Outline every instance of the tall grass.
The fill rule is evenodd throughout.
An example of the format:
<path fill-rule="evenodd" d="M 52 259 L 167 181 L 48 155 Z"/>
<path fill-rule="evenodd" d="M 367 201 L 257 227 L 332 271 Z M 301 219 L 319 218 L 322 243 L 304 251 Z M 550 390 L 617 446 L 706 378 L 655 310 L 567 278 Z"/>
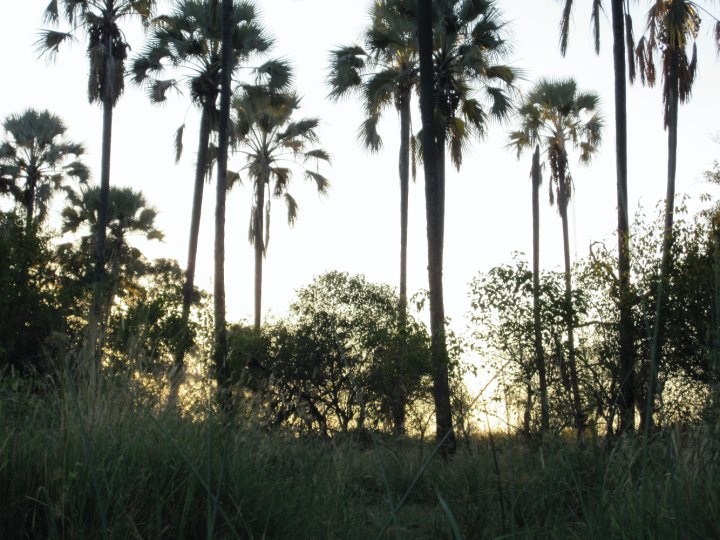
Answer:
<path fill-rule="evenodd" d="M 80 380 L 66 376 L 58 392 L 7 390 L 0 401 L 0 538 L 188 538 L 364 539 L 377 537 L 414 539 L 469 538 L 720 538 L 720 439 L 718 429 L 708 426 L 663 432 L 651 441 L 644 480 L 642 442 L 627 438 L 608 450 L 601 440 L 579 449 L 572 438 L 551 440 L 540 447 L 509 433 L 473 439 L 448 463 L 434 459 L 419 476 L 431 452 L 412 439 L 397 441 L 377 437 L 369 449 L 351 439 L 320 440 L 267 432 L 243 423 L 229 425 L 211 412 L 201 421 L 152 407 L 130 394 L 121 382 Z"/>

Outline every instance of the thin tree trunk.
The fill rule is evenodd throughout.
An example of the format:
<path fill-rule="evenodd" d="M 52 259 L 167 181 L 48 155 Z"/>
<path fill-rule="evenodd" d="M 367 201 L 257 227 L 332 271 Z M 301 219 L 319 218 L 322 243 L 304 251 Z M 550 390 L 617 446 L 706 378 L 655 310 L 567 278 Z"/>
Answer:
<path fill-rule="evenodd" d="M 579 437 L 581 441 L 584 435 L 585 421 L 580 397 L 576 358 L 572 301 L 572 290 L 570 256 L 568 222 L 567 212 L 568 200 L 565 183 L 566 178 L 563 170 L 559 180 L 559 204 L 562 223 L 564 258 L 565 300 L 568 343 L 568 364 L 570 373 L 572 397 L 575 415 L 575 423 Z"/>
<path fill-rule="evenodd" d="M 262 280 L 264 249 L 264 216 L 265 194 L 266 183 L 265 179 L 259 179 L 256 188 L 256 210 L 254 228 L 255 275 L 254 292 L 254 328 L 256 332 L 259 332 L 261 325 Z"/>
<path fill-rule="evenodd" d="M 211 116 L 215 104 L 203 105 L 201 116 L 199 140 L 197 155 L 189 240 L 187 265 L 183 290 L 182 320 L 181 327 L 182 336 L 176 353 L 173 377 L 171 383 L 170 402 L 174 402 L 181 383 L 184 377 L 184 358 L 189 346 L 189 332 L 188 325 L 190 308 L 194 289 L 194 284 L 198 243 L 202 209 L 202 203 L 208 156 L 208 149 L 211 127 Z"/>
<path fill-rule="evenodd" d="M 630 274 L 630 238 L 628 208 L 627 177 L 627 137 L 625 17 L 623 0 L 612 0 L 612 16 L 614 47 L 615 105 L 617 194 L 617 216 L 619 295 L 619 351 L 620 395 L 619 406 L 621 432 L 630 432 L 634 430 L 635 422 L 635 361 Z"/>
<path fill-rule="evenodd" d="M 542 179 L 540 165 L 540 148 L 537 144 L 533 157 L 531 173 L 532 181 L 532 205 L 533 227 L 533 302 L 534 344 L 536 363 L 538 372 L 540 388 L 541 418 L 541 433 L 545 434 L 549 429 L 549 415 L 545 358 L 542 343 L 540 292 L 540 244 L 539 233 L 540 229 L 539 210 L 539 190 Z"/>
<path fill-rule="evenodd" d="M 33 169 L 28 176 L 28 189 L 25 195 L 26 198 L 25 203 L 26 214 L 25 231 L 26 237 L 28 236 L 32 227 L 35 203 L 35 195 L 37 183 L 37 174 Z"/>
<path fill-rule="evenodd" d="M 95 233 L 93 287 L 93 298 L 88 327 L 87 345 L 90 351 L 90 355 L 99 365 L 102 355 L 102 347 L 99 343 L 102 324 L 103 298 L 108 292 L 105 286 L 105 253 L 109 199 L 111 150 L 113 111 L 113 98 L 110 92 L 111 84 L 106 80 L 102 101 L 103 107 L 103 118 L 101 171 L 98 214 Z M 109 38 L 104 45 L 107 63 L 112 53 Z M 105 74 L 106 79 L 111 76 L 112 69 L 106 65 Z"/>
<path fill-rule="evenodd" d="M 446 458 L 455 453 L 456 441 L 452 423 L 448 375 L 448 355 L 446 346 L 442 272 L 443 266 L 444 194 L 444 181 L 441 155 L 444 151 L 444 140 L 441 129 L 436 128 L 434 116 L 435 102 L 433 89 L 432 28 L 432 0 L 418 0 L 418 10 L 417 14 L 421 81 L 420 86 L 420 95 L 423 132 L 423 139 L 428 246 L 428 265 L 431 327 L 431 357 L 433 368 L 433 394 L 435 403 L 436 425 L 436 440 L 443 441 L 441 453 Z"/>
<path fill-rule="evenodd" d="M 399 311 L 398 317 L 401 343 L 397 369 L 397 379 L 394 389 L 395 393 L 394 400 L 393 423 L 396 436 L 401 436 L 405 435 L 406 411 L 406 390 L 404 386 L 405 364 L 407 348 L 407 243 L 408 234 L 410 157 L 410 92 L 406 91 L 400 98 L 400 116 L 401 130 L 399 162 L 400 196 L 400 270 Z"/>
<path fill-rule="evenodd" d="M 229 367 L 227 363 L 227 333 L 225 315 L 225 288 L 224 273 L 225 251 L 225 226 L 229 119 L 230 105 L 232 60 L 231 53 L 232 23 L 232 0 L 222 0 L 222 22 L 221 83 L 217 175 L 215 227 L 214 288 L 214 343 L 213 358 L 215 366 L 219 404 L 225 412 L 231 412 L 231 396 Z"/>
<path fill-rule="evenodd" d="M 679 99 L 678 88 L 678 53 L 674 50 L 670 59 L 670 67 L 667 84 L 669 89 L 668 96 L 668 162 L 667 189 L 665 201 L 665 210 L 660 273 L 658 283 L 654 324 L 652 337 L 645 423 L 645 433 L 648 434 L 652 429 L 656 387 L 658 371 L 661 359 L 663 310 L 664 297 L 669 283 L 669 275 L 672 262 L 672 255 L 674 212 L 675 186 L 677 155 L 677 136 Z"/>

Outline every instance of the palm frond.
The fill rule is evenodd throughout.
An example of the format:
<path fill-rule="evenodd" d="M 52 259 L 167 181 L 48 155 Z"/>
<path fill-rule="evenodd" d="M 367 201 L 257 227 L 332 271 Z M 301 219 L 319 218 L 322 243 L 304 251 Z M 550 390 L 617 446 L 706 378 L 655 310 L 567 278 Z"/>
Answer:
<path fill-rule="evenodd" d="M 634 83 L 636 76 L 636 65 L 635 60 L 636 56 L 632 53 L 635 49 L 635 44 L 632 18 L 630 13 L 626 13 L 624 19 L 625 17 L 626 42 L 628 70 L 629 79 L 631 83 Z"/>
<path fill-rule="evenodd" d="M 573 4 L 573 0 L 565 0 L 560 23 L 560 46 L 561 54 L 565 57 L 567 50 L 569 35 Z"/>
<path fill-rule="evenodd" d="M 306 179 L 314 181 L 316 184 L 318 193 L 322 195 L 326 194 L 328 190 L 329 186 L 329 180 L 322 175 L 316 172 L 307 170 L 305 172 Z"/>
<path fill-rule="evenodd" d="M 330 163 L 331 159 L 330 154 L 326 151 L 322 149 L 314 149 L 304 153 L 304 157 L 306 161 L 309 159 L 321 160 Z"/>
<path fill-rule="evenodd" d="M 178 163 L 182 155 L 183 149 L 183 138 L 185 127 L 184 122 L 175 132 L 174 140 L 175 158 L 175 163 Z"/>
<path fill-rule="evenodd" d="M 40 55 L 48 54 L 52 58 L 58 53 L 61 45 L 67 42 L 74 42 L 75 40 L 74 36 L 70 33 L 53 30 L 44 30 L 39 33 L 39 36 L 35 43 L 36 49 Z"/>
<path fill-rule="evenodd" d="M 287 208 L 287 213 L 288 223 L 291 227 L 296 223 L 298 216 L 298 206 L 296 200 L 288 193 L 284 193 L 284 196 Z"/>
<path fill-rule="evenodd" d="M 330 53 L 330 70 L 329 83 L 330 89 L 329 98 L 336 100 L 348 95 L 351 91 L 359 89 L 362 82 L 361 73 L 365 67 L 365 58 L 367 55 L 363 48 L 357 45 L 353 45 L 336 49 Z"/>
<path fill-rule="evenodd" d="M 379 121 L 379 117 L 376 115 L 372 115 L 363 121 L 358 130 L 358 139 L 362 145 L 364 147 L 368 149 L 372 152 L 377 152 L 383 147 L 382 139 L 377 130 L 377 125 Z"/>

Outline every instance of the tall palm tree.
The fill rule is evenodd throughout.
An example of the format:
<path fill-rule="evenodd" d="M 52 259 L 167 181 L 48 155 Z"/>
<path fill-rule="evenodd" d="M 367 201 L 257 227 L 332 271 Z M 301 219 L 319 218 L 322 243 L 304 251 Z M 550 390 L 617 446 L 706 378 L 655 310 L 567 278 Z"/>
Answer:
<path fill-rule="evenodd" d="M 370 23 L 363 32 L 364 47 L 356 44 L 337 48 L 331 52 L 330 87 L 330 98 L 340 99 L 350 94 L 357 94 L 363 104 L 364 112 L 367 116 L 359 131 L 359 138 L 363 145 L 372 152 L 379 151 L 383 143 L 377 129 L 383 110 L 392 106 L 396 111 L 400 121 L 399 177 L 400 183 L 400 264 L 398 325 L 403 333 L 407 322 L 407 251 L 411 137 L 411 101 L 413 89 L 417 88 L 419 73 L 417 54 L 416 22 L 414 16 L 408 15 L 415 7 L 415 0 L 384 0 L 373 3 L 370 13 Z M 402 435 L 405 429 L 405 399 L 402 385 L 399 381 L 395 386 L 397 394 L 395 398 L 394 427 L 397 434 Z M 404 360 L 402 351 L 397 368 L 398 381 L 402 379 Z"/>
<path fill-rule="evenodd" d="M 633 82 L 635 75 L 635 64 L 633 58 L 634 40 L 632 23 L 627 0 L 610 0 L 612 13 L 615 117 L 616 151 L 616 170 L 618 261 L 619 321 L 620 427 L 621 432 L 633 431 L 635 422 L 635 388 L 634 375 L 635 355 L 630 274 L 630 238 L 627 197 L 628 197 L 626 84 L 627 76 Z M 565 0 L 560 30 L 560 46 L 563 56 L 567 51 L 570 23 L 574 0 Z M 602 0 L 593 0 L 592 9 L 592 20 L 596 54 L 600 52 L 600 16 L 603 9 Z"/>
<path fill-rule="evenodd" d="M 267 83 L 257 85 L 243 85 L 233 101 L 233 109 L 235 113 L 235 132 L 237 148 L 246 158 L 245 168 L 253 183 L 253 201 L 250 220 L 249 239 L 255 250 L 255 294 L 254 327 L 259 332 L 261 321 L 262 276 L 263 260 L 269 243 L 271 198 L 284 198 L 287 208 L 287 218 L 290 225 L 294 224 L 297 218 L 297 202 L 288 190 L 298 158 L 301 162 L 313 161 L 317 167 L 319 161 L 330 161 L 328 153 L 321 149 L 313 147 L 318 141 L 316 130 L 319 122 L 317 118 L 294 119 L 293 115 L 299 108 L 300 98 L 287 88 L 290 79 L 288 67 L 281 63 L 270 62 L 259 69 L 259 73 L 267 76 Z M 320 194 L 326 193 L 329 184 L 327 179 L 316 170 L 304 169 L 304 176 L 315 183 Z"/>
<path fill-rule="evenodd" d="M 109 292 L 104 298 L 100 319 L 101 326 L 104 332 L 115 296 L 120 292 L 124 283 L 131 281 L 145 270 L 141 252 L 130 244 L 130 236 L 142 236 L 149 240 L 162 240 L 163 234 L 155 225 L 157 211 L 148 204 L 143 194 L 130 188 L 112 186 L 109 192 L 109 202 L 106 222 L 107 234 L 106 251 L 103 255 L 109 264 L 108 288 Z M 78 192 L 68 189 L 68 204 L 62 211 L 62 233 L 74 233 L 85 232 L 79 238 L 79 250 L 84 253 L 90 252 L 99 225 L 100 203 L 100 190 L 97 186 Z"/>
<path fill-rule="evenodd" d="M 671 265 L 672 232 L 674 219 L 675 183 L 677 159 L 677 135 L 679 102 L 685 103 L 689 100 L 696 74 L 697 64 L 697 50 L 695 41 L 701 25 L 700 11 L 704 9 L 696 2 L 689 0 L 655 0 L 648 13 L 646 34 L 640 39 L 636 52 L 642 83 L 653 87 L 656 82 L 655 53 L 659 53 L 660 74 L 663 81 L 664 124 L 668 132 L 668 155 L 667 184 L 660 276 L 658 282 L 654 327 L 651 346 L 650 373 L 648 381 L 647 405 L 645 417 L 640 420 L 648 431 L 652 426 L 652 415 L 654 404 L 654 395 L 661 348 L 660 326 L 665 290 Z M 720 24 L 716 18 L 716 42 L 720 52 Z"/>
<path fill-rule="evenodd" d="M 540 248 L 539 191 L 542 181 L 542 174 L 540 160 L 540 144 L 535 142 L 531 168 L 532 196 L 533 246 L 533 324 L 535 357 L 538 374 L 540 390 L 541 416 L 541 433 L 546 433 L 549 429 L 549 409 L 547 387 L 545 357 L 542 342 L 540 294 L 540 271 L 539 256 Z M 530 140 L 523 131 L 510 133 L 511 144 L 516 148 L 519 158 L 524 150 L 533 146 Z"/>
<path fill-rule="evenodd" d="M 422 133 L 426 180 L 426 205 L 428 237 L 428 263 L 433 361 L 435 376 L 435 400 L 438 438 L 444 437 L 452 428 L 447 381 L 447 353 L 445 339 L 445 322 L 442 280 L 444 235 L 445 189 L 445 150 L 447 145 L 452 163 L 459 169 L 463 158 L 463 149 L 471 137 L 482 138 L 485 134 L 489 116 L 501 119 L 507 118 L 510 108 L 507 92 L 517 77 L 516 72 L 508 66 L 496 63 L 510 51 L 502 33 L 504 24 L 493 0 L 479 2 L 455 0 L 434 3 L 417 1 L 417 13 L 421 76 L 421 110 L 423 118 L 423 131 L 433 125 L 433 133 Z M 425 62 L 425 74 L 421 73 Z"/>
<path fill-rule="evenodd" d="M 218 148 L 217 171 L 215 225 L 214 276 L 214 339 L 213 356 L 218 392 L 218 401 L 223 411 L 230 413 L 232 409 L 232 397 L 230 385 L 230 371 L 227 359 L 228 345 L 227 340 L 224 267 L 225 261 L 225 225 L 227 182 L 227 170 L 228 155 L 232 72 L 235 66 L 232 53 L 232 16 L 233 0 L 222 0 L 221 22 L 220 103 L 218 126 Z"/>
<path fill-rule="evenodd" d="M 187 266 L 183 291 L 183 308 L 182 315 L 183 327 L 187 326 L 194 285 L 197 251 L 205 179 L 209 176 L 211 158 L 209 152 L 210 137 L 213 125 L 217 126 L 217 100 L 220 90 L 220 57 L 221 45 L 220 12 L 217 3 L 210 0 L 181 0 L 176 2 L 172 14 L 156 17 L 151 24 L 150 38 L 143 52 L 134 60 L 131 70 L 134 81 L 147 86 L 149 99 L 154 103 L 165 103 L 169 90 L 176 88 L 182 80 L 188 85 L 192 102 L 201 110 L 200 125 L 190 226 Z M 255 20 L 255 14 L 250 4 L 243 2 L 234 2 L 232 14 L 233 27 L 232 54 L 236 70 L 239 65 L 253 54 L 267 50 L 271 44 Z M 175 359 L 176 373 L 180 373 L 184 364 L 184 357 L 188 345 L 187 340 L 180 340 Z M 176 161 L 181 157 L 184 125 L 178 130 L 176 140 Z M 160 78 L 170 71 L 171 78 Z"/>
<path fill-rule="evenodd" d="M 414 4 L 414 0 L 383 0 L 373 4 L 370 14 L 371 24 L 363 31 L 364 48 L 359 45 L 343 46 L 331 52 L 330 97 L 338 100 L 352 93 L 358 94 L 363 103 L 364 112 L 367 116 L 359 131 L 359 137 L 364 146 L 374 152 L 379 150 L 383 143 L 377 129 L 383 110 L 391 105 L 397 111 L 400 121 L 400 138 L 399 167 L 401 212 L 400 317 L 401 323 L 407 316 L 407 237 L 410 161 L 411 98 L 418 81 L 418 71 L 416 25 L 414 18 L 407 15 Z"/>
<path fill-rule="evenodd" d="M 37 46 L 43 51 L 53 54 L 57 53 L 61 45 L 73 39 L 75 32 L 82 31 L 87 35 L 88 41 L 87 51 L 89 63 L 88 98 L 91 103 L 101 103 L 103 111 L 103 122 L 99 212 L 98 219 L 101 226 L 96 228 L 94 283 L 99 284 L 104 280 L 106 229 L 104 225 L 108 215 L 113 109 L 124 90 L 124 72 L 129 46 L 119 24 L 122 19 L 137 16 L 145 23 L 151 17 L 156 0 L 51 0 L 45 11 L 45 19 L 52 24 L 58 24 L 63 15 L 71 29 L 67 32 L 52 30 L 43 31 Z M 94 311 L 100 306 L 99 287 L 97 290 Z"/>
<path fill-rule="evenodd" d="M 600 146 L 603 124 L 599 111 L 599 96 L 591 92 L 579 92 L 573 79 L 554 81 L 544 79 L 539 81 L 529 93 L 518 110 L 522 122 L 521 129 L 511 135 L 511 142 L 519 148 L 540 144 L 545 147 L 550 167 L 550 187 L 551 203 L 557 202 L 562 222 L 565 273 L 565 296 L 568 345 L 568 365 L 570 372 L 575 419 L 579 437 L 583 436 L 585 419 L 580 396 L 575 353 L 574 334 L 574 317 L 572 305 L 572 289 L 567 208 L 573 194 L 573 183 L 569 168 L 569 151 L 571 146 L 579 150 L 581 163 L 588 163 Z"/>
<path fill-rule="evenodd" d="M 29 109 L 20 114 L 8 116 L 4 121 L 5 140 L 0 143 L 0 181 L 5 187 L 1 190 L 10 193 L 25 210 L 27 232 L 36 223 L 40 223 L 45 219 L 52 196 L 65 186 L 66 182 L 71 179 L 80 184 L 85 184 L 89 177 L 89 170 L 81 160 L 85 150 L 83 145 L 67 140 L 66 135 L 67 129 L 62 120 L 48 111 Z"/>

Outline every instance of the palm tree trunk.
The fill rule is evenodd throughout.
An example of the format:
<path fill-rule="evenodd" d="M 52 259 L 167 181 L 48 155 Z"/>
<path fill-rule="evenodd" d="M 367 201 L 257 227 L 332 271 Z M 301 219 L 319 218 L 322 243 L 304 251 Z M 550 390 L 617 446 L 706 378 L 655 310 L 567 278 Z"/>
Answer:
<path fill-rule="evenodd" d="M 184 366 L 184 357 L 189 346 L 189 340 L 188 321 L 194 286 L 197 252 L 202 209 L 202 203 L 208 155 L 208 149 L 211 126 L 211 117 L 214 105 L 208 103 L 202 107 L 197 157 L 189 240 L 187 265 L 183 290 L 183 297 L 181 330 L 183 334 L 176 352 L 174 371 L 170 395 L 173 400 L 176 395 L 183 378 Z"/>
<path fill-rule="evenodd" d="M 562 223 L 564 259 L 565 298 L 567 334 L 568 338 L 568 364 L 570 373 L 572 397 L 575 414 L 575 422 L 579 438 L 581 441 L 584 435 L 585 423 L 580 396 L 576 359 L 574 336 L 574 329 L 572 301 L 572 290 L 570 256 L 568 222 L 567 212 L 568 200 L 565 184 L 566 180 L 564 170 L 560 174 L 559 191 L 559 205 Z"/>
<path fill-rule="evenodd" d="M 264 216 L 265 192 L 266 182 L 264 178 L 259 178 L 256 187 L 256 208 L 254 228 L 255 273 L 254 294 L 254 328 L 256 332 L 259 332 L 261 325 L 262 278 L 264 250 Z"/>
<path fill-rule="evenodd" d="M 28 188 L 25 194 L 25 206 L 26 214 L 25 231 L 26 237 L 28 236 L 32 227 L 34 210 L 35 196 L 37 181 L 37 174 L 33 169 L 28 176 Z"/>
<path fill-rule="evenodd" d="M 220 107 L 216 199 L 215 228 L 214 285 L 214 343 L 213 358 L 215 366 L 219 404 L 225 412 L 231 412 L 231 396 L 229 367 L 227 363 L 227 333 L 225 315 L 225 288 L 224 273 L 225 251 L 225 226 L 229 119 L 230 105 L 232 60 L 231 53 L 232 23 L 232 0 L 222 0 L 222 34 Z"/>
<path fill-rule="evenodd" d="M 410 91 L 405 91 L 401 98 L 400 115 L 401 131 L 399 161 L 400 199 L 400 264 L 399 321 L 400 336 L 401 342 L 398 362 L 394 401 L 393 422 L 395 434 L 401 436 L 405 434 L 406 393 L 404 386 L 407 328 L 407 248 L 409 207 L 410 125 Z"/>
<path fill-rule="evenodd" d="M 434 116 L 435 102 L 433 89 L 432 28 L 432 0 L 418 0 L 418 10 L 417 14 L 420 64 L 420 95 L 423 132 L 423 139 L 428 249 L 428 265 L 431 327 L 431 357 L 433 368 L 433 395 L 435 403 L 436 425 L 436 439 L 442 443 L 441 453 L 446 458 L 455 453 L 456 441 L 452 423 L 448 375 L 448 357 L 445 334 L 445 322 L 442 275 L 443 265 L 444 193 L 444 181 L 441 155 L 444 151 L 444 140 L 441 129 L 436 128 Z"/>
<path fill-rule="evenodd" d="M 104 296 L 110 292 L 106 290 L 105 277 L 105 253 L 109 199 L 111 151 L 113 112 L 113 100 L 109 90 L 112 85 L 107 82 L 102 100 L 103 114 L 101 171 L 98 214 L 95 235 L 94 257 L 95 261 L 93 277 L 93 299 L 88 328 L 87 344 L 90 349 L 90 355 L 99 365 L 102 355 L 102 336 L 98 335 L 102 332 L 103 300 Z M 106 58 L 111 58 L 111 45 L 108 38 L 106 45 Z M 106 77 L 110 76 L 113 69 L 106 67 Z"/>
<path fill-rule="evenodd" d="M 678 51 L 672 51 L 670 59 L 670 66 L 668 76 L 668 114 L 667 118 L 668 136 L 668 165 L 667 188 L 665 202 L 665 210 L 660 275 L 658 281 L 655 316 L 651 346 L 650 365 L 648 380 L 647 402 L 644 422 L 645 434 L 649 434 L 653 424 L 653 413 L 658 372 L 661 358 L 662 342 L 661 333 L 663 304 L 669 280 L 671 263 L 673 236 L 675 185 L 677 154 L 677 136 L 679 99 L 678 86 Z"/>
<path fill-rule="evenodd" d="M 623 0 L 612 0 L 612 16 L 614 47 L 615 105 L 616 145 L 618 236 L 619 312 L 619 354 L 620 396 L 619 405 L 621 433 L 634 431 L 635 419 L 635 359 L 630 281 L 630 240 L 627 185 L 627 137 L 625 19 Z"/>
<path fill-rule="evenodd" d="M 539 213 L 539 192 L 541 180 L 540 159 L 540 148 L 538 144 L 534 152 L 531 172 L 532 180 L 532 205 L 533 227 L 533 307 L 534 347 L 540 387 L 541 421 L 541 434 L 546 433 L 549 429 L 549 414 L 545 360 L 542 339 L 540 293 L 540 247 L 539 232 L 540 228 Z"/>

